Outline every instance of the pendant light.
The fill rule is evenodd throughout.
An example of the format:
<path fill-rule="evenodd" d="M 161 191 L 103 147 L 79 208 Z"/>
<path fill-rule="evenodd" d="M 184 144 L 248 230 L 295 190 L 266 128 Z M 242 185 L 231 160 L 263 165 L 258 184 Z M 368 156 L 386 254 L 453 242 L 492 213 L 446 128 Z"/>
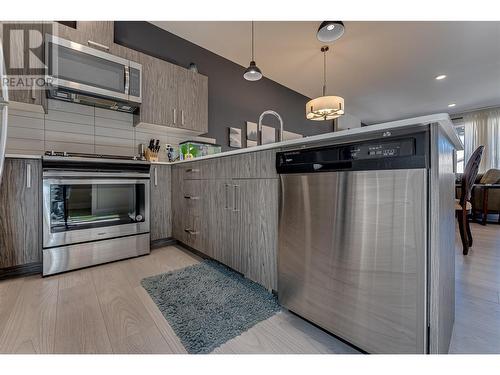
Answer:
<path fill-rule="evenodd" d="M 317 36 L 318 40 L 324 43 L 329 43 L 334 41 L 340 38 L 343 34 L 345 30 L 344 25 L 342 21 L 323 21 L 320 25 L 317 32 Z"/>
<path fill-rule="evenodd" d="M 326 96 L 326 54 L 329 50 L 329 46 L 324 46 L 320 49 L 324 56 L 324 69 L 323 96 L 310 100 L 306 105 L 306 118 L 310 120 L 318 121 L 331 120 L 339 117 L 344 114 L 344 98 L 337 96 Z"/>
<path fill-rule="evenodd" d="M 262 74 L 261 70 L 257 67 L 255 62 L 254 59 L 254 21 L 252 21 L 251 26 L 252 24 L 251 29 L 252 55 L 252 59 L 249 66 L 245 71 L 244 76 L 245 79 L 249 81 L 256 81 L 261 79 L 262 78 Z"/>

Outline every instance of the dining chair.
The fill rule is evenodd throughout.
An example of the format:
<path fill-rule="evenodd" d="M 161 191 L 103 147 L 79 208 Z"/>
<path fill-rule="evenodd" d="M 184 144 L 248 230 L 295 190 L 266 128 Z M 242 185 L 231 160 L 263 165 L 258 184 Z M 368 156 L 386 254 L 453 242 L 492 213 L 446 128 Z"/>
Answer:
<path fill-rule="evenodd" d="M 461 181 L 461 195 L 459 199 L 456 199 L 455 207 L 459 228 L 460 235 L 463 248 L 463 254 L 467 255 L 470 247 L 472 246 L 473 242 L 472 236 L 469 223 L 468 214 L 471 210 L 472 206 L 470 202 L 472 190 L 478 171 L 484 148 L 485 147 L 481 145 L 474 151 L 466 165 Z"/>

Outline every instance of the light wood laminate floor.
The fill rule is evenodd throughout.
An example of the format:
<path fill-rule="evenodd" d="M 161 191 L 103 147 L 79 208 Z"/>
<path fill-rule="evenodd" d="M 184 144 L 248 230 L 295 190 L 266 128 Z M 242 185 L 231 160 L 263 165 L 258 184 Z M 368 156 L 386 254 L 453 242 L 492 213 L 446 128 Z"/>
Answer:
<path fill-rule="evenodd" d="M 145 290 L 140 285 L 140 280 L 148 276 L 184 267 L 199 262 L 199 258 L 189 252 L 172 246 L 151 251 L 151 255 L 44 278 L 36 276 L 0 281 L 0 353 L 186 353 L 184 348 Z M 473 223 L 472 227 L 475 243 L 469 256 L 463 258 L 457 239 L 456 284 L 456 319 L 450 353 L 500 353 L 500 225 L 481 226 Z M 356 353 L 353 349 L 330 335 L 288 312 L 282 312 L 262 322 L 216 349 L 213 353 Z"/>

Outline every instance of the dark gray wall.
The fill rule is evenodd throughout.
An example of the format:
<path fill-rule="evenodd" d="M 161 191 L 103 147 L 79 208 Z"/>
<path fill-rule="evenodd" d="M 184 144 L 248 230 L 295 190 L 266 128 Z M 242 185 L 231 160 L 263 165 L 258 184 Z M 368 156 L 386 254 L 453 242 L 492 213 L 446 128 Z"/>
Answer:
<path fill-rule="evenodd" d="M 186 67 L 192 62 L 197 64 L 199 72 L 209 77 L 208 121 L 209 125 L 208 136 L 216 138 L 226 151 L 228 148 L 228 127 L 242 128 L 243 135 L 246 131 L 245 122 L 250 121 L 257 122 L 259 116 L 264 110 L 271 109 L 276 111 L 283 117 L 285 129 L 305 135 L 312 135 L 333 131 L 333 122 L 313 122 L 305 119 L 305 104 L 310 99 L 267 78 L 254 82 L 248 82 L 242 77 L 245 68 L 201 47 L 153 25 L 147 22 L 120 21 L 115 23 L 115 42 L 161 59 Z M 277 126 L 277 121 L 270 117 L 266 119 L 267 124 Z"/>

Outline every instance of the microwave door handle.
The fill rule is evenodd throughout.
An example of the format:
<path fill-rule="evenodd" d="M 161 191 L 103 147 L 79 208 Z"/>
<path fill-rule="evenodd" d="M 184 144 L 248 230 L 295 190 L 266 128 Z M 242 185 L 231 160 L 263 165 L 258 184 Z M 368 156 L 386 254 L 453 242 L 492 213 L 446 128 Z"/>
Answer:
<path fill-rule="evenodd" d="M 5 101 L 4 103 L 0 103 L 0 181 L 1 181 L 4 168 L 5 159 L 6 145 L 7 138 L 8 118 L 8 107 Z"/>
<path fill-rule="evenodd" d="M 125 66 L 124 72 L 125 76 L 125 87 L 124 92 L 127 96 L 129 94 L 130 76 L 130 70 L 129 66 Z"/>

